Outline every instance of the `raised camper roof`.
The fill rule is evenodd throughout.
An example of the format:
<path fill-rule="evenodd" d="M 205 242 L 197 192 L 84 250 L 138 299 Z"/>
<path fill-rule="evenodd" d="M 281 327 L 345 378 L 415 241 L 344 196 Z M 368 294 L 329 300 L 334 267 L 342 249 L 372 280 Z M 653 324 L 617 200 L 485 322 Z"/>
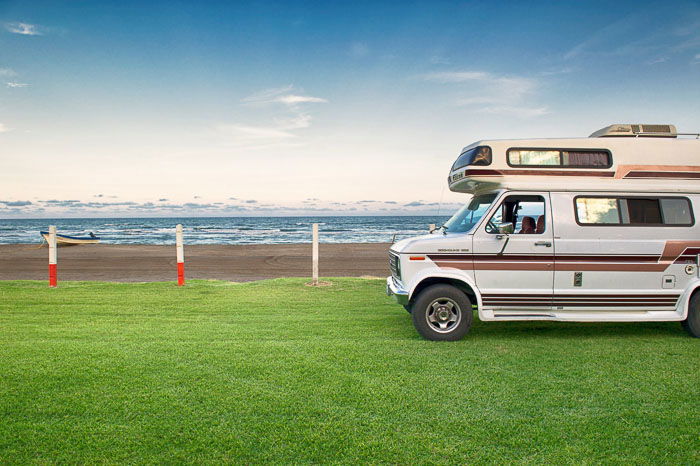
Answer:
<path fill-rule="evenodd" d="M 482 140 L 465 147 L 451 167 L 448 183 L 451 191 L 473 193 L 479 191 L 504 188 L 521 190 L 610 191 L 655 192 L 700 192 L 700 134 L 678 133 L 674 125 L 617 124 L 605 127 L 584 138 Z"/>

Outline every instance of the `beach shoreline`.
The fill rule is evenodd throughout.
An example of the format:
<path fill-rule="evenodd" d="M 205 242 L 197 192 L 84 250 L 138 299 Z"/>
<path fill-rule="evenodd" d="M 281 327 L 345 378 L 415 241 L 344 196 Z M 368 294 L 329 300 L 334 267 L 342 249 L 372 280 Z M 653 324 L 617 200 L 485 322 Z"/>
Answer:
<path fill-rule="evenodd" d="M 218 244 L 185 246 L 185 273 L 187 279 L 215 279 L 240 282 L 274 278 L 311 276 L 311 243 L 296 243 L 292 244 L 268 244 L 230 245 Z M 93 244 L 58 248 L 58 280 L 78 281 L 150 282 L 176 280 L 177 276 L 175 245 L 118 244 Z M 387 254 L 391 243 L 320 243 L 319 248 L 320 277 L 334 277 L 387 276 L 389 272 Z M 35 244 L 0 244 L 0 280 L 43 280 L 48 278 L 48 247 Z"/>

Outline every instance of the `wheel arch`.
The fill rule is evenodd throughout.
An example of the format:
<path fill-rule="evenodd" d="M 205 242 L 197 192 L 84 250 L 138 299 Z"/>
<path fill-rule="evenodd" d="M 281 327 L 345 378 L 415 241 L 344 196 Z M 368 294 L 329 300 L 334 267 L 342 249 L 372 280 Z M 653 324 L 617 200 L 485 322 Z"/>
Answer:
<path fill-rule="evenodd" d="M 469 298 L 472 304 L 477 306 L 477 308 L 481 308 L 481 302 L 479 293 L 476 291 L 476 287 L 461 278 L 450 276 L 429 276 L 422 279 L 415 285 L 411 291 L 409 299 L 409 304 L 412 305 L 417 297 L 423 289 L 436 284 L 447 284 L 453 286 L 466 294 Z"/>
<path fill-rule="evenodd" d="M 695 295 L 700 293 L 700 281 L 697 281 L 689 287 L 689 291 L 683 305 L 682 314 L 682 319 L 687 318 L 689 310 L 690 303 L 692 299 Z"/>

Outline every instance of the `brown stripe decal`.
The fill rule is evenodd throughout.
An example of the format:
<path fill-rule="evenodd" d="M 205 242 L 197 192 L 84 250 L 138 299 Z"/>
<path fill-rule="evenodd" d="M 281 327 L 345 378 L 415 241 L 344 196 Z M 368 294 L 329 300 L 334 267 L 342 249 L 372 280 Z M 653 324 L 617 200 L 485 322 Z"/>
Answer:
<path fill-rule="evenodd" d="M 559 294 L 525 294 L 505 293 L 503 294 L 482 294 L 483 305 L 489 307 L 508 307 L 512 308 L 533 307 L 612 307 L 629 308 L 633 307 L 644 308 L 675 308 L 681 294 L 573 294 L 569 293 Z"/>
<path fill-rule="evenodd" d="M 700 241 L 667 241 L 661 255 L 584 255 L 576 254 L 555 256 L 551 254 L 536 255 L 502 254 L 426 254 L 428 258 L 435 262 L 438 267 L 462 270 L 508 270 L 531 271 L 582 271 L 631 272 L 660 272 L 664 271 L 673 264 L 682 264 L 695 263 L 696 257 L 700 252 Z"/>
<path fill-rule="evenodd" d="M 696 166 L 668 165 L 619 165 L 615 173 L 615 179 L 626 178 L 653 177 L 680 178 L 680 177 L 697 178 L 693 172 L 700 172 L 700 167 Z"/>
<path fill-rule="evenodd" d="M 682 294 L 671 293 L 673 294 L 578 294 L 574 293 L 562 294 L 526 294 L 508 293 L 506 294 L 483 294 L 482 297 L 487 298 L 507 298 L 511 297 L 516 298 L 533 298 L 546 297 L 567 298 L 636 298 L 640 299 L 645 298 L 656 298 L 675 299 L 679 298 Z"/>
<path fill-rule="evenodd" d="M 517 175 L 526 176 L 584 176 L 622 179 L 657 178 L 690 179 L 696 179 L 700 178 L 700 167 L 696 166 L 668 165 L 621 165 L 614 171 L 567 169 L 485 169 L 469 168 L 464 171 L 464 177 L 475 176 L 475 177 Z"/>
<path fill-rule="evenodd" d="M 538 306 L 545 307 L 543 306 L 552 307 L 636 307 L 640 308 L 655 307 L 664 307 L 675 308 L 677 304 L 673 303 L 662 304 L 658 303 L 559 303 L 555 302 L 537 303 L 522 303 L 518 304 L 508 303 L 493 302 L 491 303 L 484 303 L 484 306 L 488 306 L 511 307 L 516 308 Z"/>
<path fill-rule="evenodd" d="M 686 179 L 695 179 L 700 178 L 700 173 L 674 172 L 656 172 L 650 171 L 646 172 L 640 171 L 633 171 L 624 176 L 625 179 L 634 178 L 663 178 Z"/>
<path fill-rule="evenodd" d="M 467 169 L 464 173 L 464 177 L 473 176 L 503 176 L 510 175 L 533 176 L 579 176 L 602 177 L 608 178 L 616 176 L 614 172 L 608 171 L 568 170 L 544 169 L 505 169 L 501 170 L 487 169 Z"/>

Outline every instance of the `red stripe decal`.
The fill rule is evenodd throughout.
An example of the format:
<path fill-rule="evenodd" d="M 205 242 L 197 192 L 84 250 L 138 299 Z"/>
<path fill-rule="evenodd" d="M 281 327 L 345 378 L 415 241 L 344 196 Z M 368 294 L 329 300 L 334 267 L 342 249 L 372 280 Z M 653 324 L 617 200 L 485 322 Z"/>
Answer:
<path fill-rule="evenodd" d="M 183 286 L 185 283 L 184 268 L 184 264 L 183 262 L 179 262 L 178 264 L 177 262 L 177 274 L 178 286 Z"/>
<path fill-rule="evenodd" d="M 52 287 L 56 287 L 57 285 L 57 265 L 55 264 L 49 264 L 49 286 Z"/>

